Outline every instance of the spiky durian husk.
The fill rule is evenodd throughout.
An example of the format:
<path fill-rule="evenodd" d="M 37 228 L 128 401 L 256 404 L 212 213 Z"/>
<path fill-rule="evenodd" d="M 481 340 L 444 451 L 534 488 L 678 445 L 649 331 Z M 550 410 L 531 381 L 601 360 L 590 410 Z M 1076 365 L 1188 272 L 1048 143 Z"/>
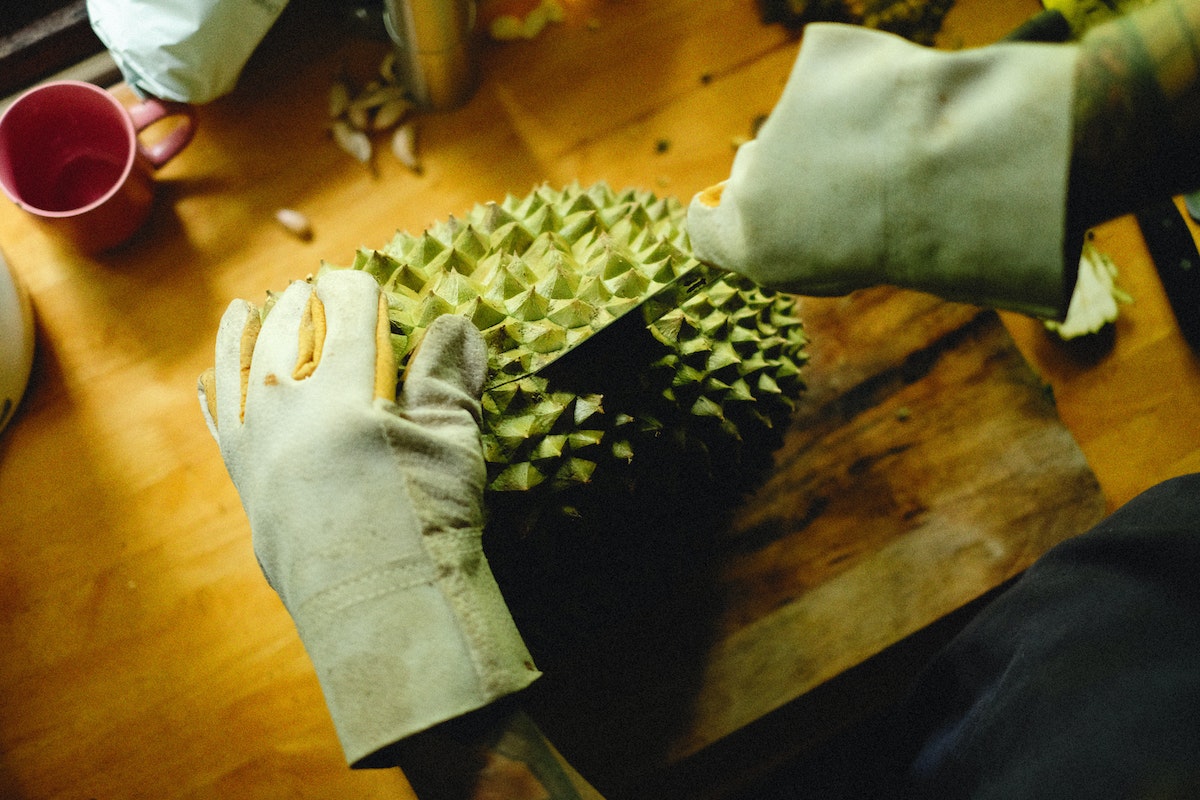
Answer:
<path fill-rule="evenodd" d="M 497 496 L 520 493 L 537 505 L 574 511 L 581 487 L 627 488 L 650 479 L 663 486 L 704 475 L 723 480 L 747 458 L 761 458 L 803 387 L 800 372 L 806 340 L 789 298 L 764 291 L 737 275 L 725 275 L 626 340 L 589 348 L 590 336 L 679 276 L 701 267 L 691 256 L 685 227 L 686 211 L 677 200 L 638 190 L 614 191 L 602 184 L 556 190 L 543 186 L 526 196 L 477 206 L 416 236 L 400 232 L 384 248 L 359 250 L 352 266 L 374 275 L 387 295 L 394 347 L 401 370 L 423 329 L 439 314 L 460 313 L 474 320 L 488 342 L 490 375 L 483 399 L 483 435 L 491 505 Z"/>

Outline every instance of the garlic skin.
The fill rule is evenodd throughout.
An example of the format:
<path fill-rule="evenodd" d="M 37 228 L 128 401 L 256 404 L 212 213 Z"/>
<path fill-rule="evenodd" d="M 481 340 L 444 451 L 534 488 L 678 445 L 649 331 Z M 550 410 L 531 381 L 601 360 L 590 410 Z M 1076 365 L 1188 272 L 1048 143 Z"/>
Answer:
<path fill-rule="evenodd" d="M 290 208 L 281 208 L 275 212 L 274 217 L 277 223 L 288 232 L 302 241 L 311 241 L 313 237 L 313 230 L 309 218 L 301 212 Z"/>

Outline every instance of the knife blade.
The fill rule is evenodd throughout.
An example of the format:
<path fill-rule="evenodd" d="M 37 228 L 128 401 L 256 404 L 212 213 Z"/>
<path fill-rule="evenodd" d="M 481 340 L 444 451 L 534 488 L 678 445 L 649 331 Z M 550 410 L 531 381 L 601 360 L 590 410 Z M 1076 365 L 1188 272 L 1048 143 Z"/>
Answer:
<path fill-rule="evenodd" d="M 1190 227 L 1173 201 L 1167 200 L 1137 212 L 1135 216 L 1181 332 L 1191 347 L 1200 350 L 1200 254 Z"/>
<path fill-rule="evenodd" d="M 1184 203 L 1189 215 L 1195 222 L 1200 223 L 1200 191 L 1196 191 L 1184 195 Z"/>

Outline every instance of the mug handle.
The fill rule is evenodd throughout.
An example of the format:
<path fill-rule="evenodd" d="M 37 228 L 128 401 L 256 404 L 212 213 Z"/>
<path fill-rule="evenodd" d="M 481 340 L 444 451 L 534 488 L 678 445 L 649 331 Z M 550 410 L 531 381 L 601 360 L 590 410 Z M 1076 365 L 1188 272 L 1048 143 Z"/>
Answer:
<path fill-rule="evenodd" d="M 150 146 L 145 146 L 139 140 L 138 147 L 139 151 L 155 169 L 160 168 L 177 155 L 192 140 L 196 127 L 195 115 L 191 106 L 184 103 L 165 101 L 150 97 L 126 109 L 132 120 L 135 130 L 139 133 L 152 124 L 169 116 L 179 116 L 184 120 L 162 139 Z"/>

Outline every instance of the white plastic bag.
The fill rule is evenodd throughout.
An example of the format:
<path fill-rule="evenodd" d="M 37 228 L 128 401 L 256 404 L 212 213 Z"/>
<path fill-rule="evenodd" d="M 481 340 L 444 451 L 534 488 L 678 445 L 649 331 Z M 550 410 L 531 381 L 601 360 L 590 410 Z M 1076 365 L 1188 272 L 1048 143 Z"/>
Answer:
<path fill-rule="evenodd" d="M 249 57 L 287 4 L 287 0 L 87 0 L 87 8 L 93 29 L 112 55 L 126 81 L 141 95 L 195 104 L 205 103 L 229 92 L 234 86 Z"/>

